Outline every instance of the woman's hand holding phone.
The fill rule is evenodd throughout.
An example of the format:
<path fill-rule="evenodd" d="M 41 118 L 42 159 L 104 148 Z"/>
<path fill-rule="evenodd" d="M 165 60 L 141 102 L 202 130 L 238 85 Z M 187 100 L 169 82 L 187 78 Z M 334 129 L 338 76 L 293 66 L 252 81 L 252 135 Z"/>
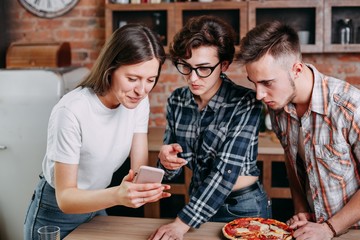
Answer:
<path fill-rule="evenodd" d="M 171 194 L 163 191 L 171 189 L 169 185 L 162 185 L 161 182 L 164 173 L 162 169 L 153 168 L 145 166 L 141 166 L 136 174 L 133 170 L 130 170 L 128 175 L 124 177 L 122 182 L 119 187 L 118 193 L 118 197 L 121 202 L 119 205 L 123 205 L 129 207 L 136 208 L 141 206 L 149 202 L 155 202 L 163 198 L 170 197 Z M 151 170 L 148 169 L 151 168 Z"/>

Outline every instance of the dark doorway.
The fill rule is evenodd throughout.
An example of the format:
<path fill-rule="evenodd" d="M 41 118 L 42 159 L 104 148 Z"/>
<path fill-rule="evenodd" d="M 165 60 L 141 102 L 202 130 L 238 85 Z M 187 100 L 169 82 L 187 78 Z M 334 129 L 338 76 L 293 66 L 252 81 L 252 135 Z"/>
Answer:
<path fill-rule="evenodd" d="M 9 19 L 10 13 L 9 13 L 11 5 L 12 5 L 11 0 L 3 0 L 1 1 L 0 2 L 0 17 L 1 15 L 0 27 L 1 31 L 0 32 L 0 68 L 4 68 L 6 63 L 6 52 L 9 45 L 9 27 L 8 27 L 11 20 Z"/>

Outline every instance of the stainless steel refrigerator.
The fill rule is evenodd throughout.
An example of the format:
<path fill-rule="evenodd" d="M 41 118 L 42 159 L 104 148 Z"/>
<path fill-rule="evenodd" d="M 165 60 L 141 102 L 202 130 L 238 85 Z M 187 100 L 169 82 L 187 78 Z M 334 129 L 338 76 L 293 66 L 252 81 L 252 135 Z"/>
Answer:
<path fill-rule="evenodd" d="M 72 68 L 44 69 L 32 69 L 0 70 L 0 240 L 19 240 L 23 239 L 23 224 L 26 210 L 41 171 L 41 164 L 46 150 L 47 126 L 50 113 L 53 107 L 63 95 L 75 87 L 84 77 L 90 71 L 84 67 Z"/>

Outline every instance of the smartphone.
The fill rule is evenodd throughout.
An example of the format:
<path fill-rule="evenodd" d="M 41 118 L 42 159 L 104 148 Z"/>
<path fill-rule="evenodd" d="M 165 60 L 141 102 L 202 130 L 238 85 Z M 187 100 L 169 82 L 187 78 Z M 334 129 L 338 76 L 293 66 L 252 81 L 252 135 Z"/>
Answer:
<path fill-rule="evenodd" d="M 135 174 L 135 176 L 133 182 L 136 183 L 161 183 L 164 175 L 164 171 L 163 169 L 147 166 L 140 166 L 139 170 Z"/>

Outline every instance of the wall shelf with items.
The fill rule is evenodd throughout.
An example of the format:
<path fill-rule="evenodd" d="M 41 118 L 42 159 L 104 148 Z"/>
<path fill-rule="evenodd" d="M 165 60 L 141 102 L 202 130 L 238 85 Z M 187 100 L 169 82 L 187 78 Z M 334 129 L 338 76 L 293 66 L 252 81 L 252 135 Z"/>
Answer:
<path fill-rule="evenodd" d="M 211 15 L 216 16 L 222 19 L 227 22 L 232 26 L 236 33 L 236 45 L 239 45 L 240 38 L 246 35 L 248 23 L 247 20 L 248 19 L 247 10 L 247 2 L 213 2 L 209 3 L 193 2 L 180 2 L 175 4 L 175 10 L 176 28 L 179 29 L 192 17 L 204 15 Z"/>
<path fill-rule="evenodd" d="M 226 21 L 233 27 L 237 35 L 236 38 L 236 45 L 238 45 L 241 37 L 245 35 L 247 31 L 248 22 L 247 9 L 247 2 L 211 2 L 207 3 L 195 2 L 177 2 L 173 3 L 145 4 L 122 4 L 112 3 L 108 0 L 107 0 L 105 6 L 106 38 L 108 38 L 112 33 L 116 29 L 123 24 L 130 23 L 142 23 L 151 28 L 155 29 L 154 19 L 156 15 L 160 18 L 161 26 L 158 32 L 164 38 L 163 42 L 165 47 L 166 52 L 168 52 L 168 47 L 176 32 L 180 30 L 187 20 L 195 16 L 205 15 L 204 14 L 217 16 Z"/>
<path fill-rule="evenodd" d="M 325 0 L 325 24 L 324 47 L 324 52 L 360 52 L 360 1 L 346 0 L 339 1 L 337 0 Z"/>
<path fill-rule="evenodd" d="M 167 52 L 169 42 L 172 38 L 175 33 L 175 23 L 173 20 L 175 15 L 174 12 L 174 4 L 169 3 L 151 4 L 120 4 L 106 3 L 105 13 L 106 29 L 105 28 L 106 39 L 108 39 L 112 33 L 118 28 L 125 24 L 132 23 L 138 23 L 143 24 L 151 29 L 155 31 L 159 34 L 162 41 Z"/>
<path fill-rule="evenodd" d="M 348 0 L 277 0 L 255 1 L 243 1 L 183 2 L 157 3 L 125 4 L 113 3 L 109 0 L 105 0 L 105 17 L 106 39 L 110 36 L 113 31 L 123 24 L 132 22 L 141 23 L 159 32 L 162 37 L 166 52 L 170 51 L 168 47 L 176 32 L 180 30 L 187 20 L 192 17 L 206 14 L 218 16 L 228 22 L 233 27 L 237 34 L 236 45 L 239 45 L 239 41 L 251 29 L 257 25 L 264 22 L 274 20 L 279 20 L 287 23 L 299 31 L 305 32 L 305 36 L 308 34 L 307 43 L 301 45 L 302 53 L 343 52 L 360 52 L 360 1 Z M 353 26 L 353 43 L 347 44 L 340 44 L 338 34 L 338 25 L 339 19 L 351 18 Z M 156 26 L 155 22 L 160 22 L 160 26 Z"/>
<path fill-rule="evenodd" d="M 249 29 L 251 29 L 257 25 L 269 21 L 278 20 L 287 23 L 298 31 L 306 32 L 308 37 L 301 45 L 302 52 L 305 53 L 323 52 L 323 1 L 319 0 L 304 0 L 300 1 L 296 0 L 292 1 L 280 0 L 270 0 L 268 1 L 250 1 L 248 6 L 249 12 Z"/>

